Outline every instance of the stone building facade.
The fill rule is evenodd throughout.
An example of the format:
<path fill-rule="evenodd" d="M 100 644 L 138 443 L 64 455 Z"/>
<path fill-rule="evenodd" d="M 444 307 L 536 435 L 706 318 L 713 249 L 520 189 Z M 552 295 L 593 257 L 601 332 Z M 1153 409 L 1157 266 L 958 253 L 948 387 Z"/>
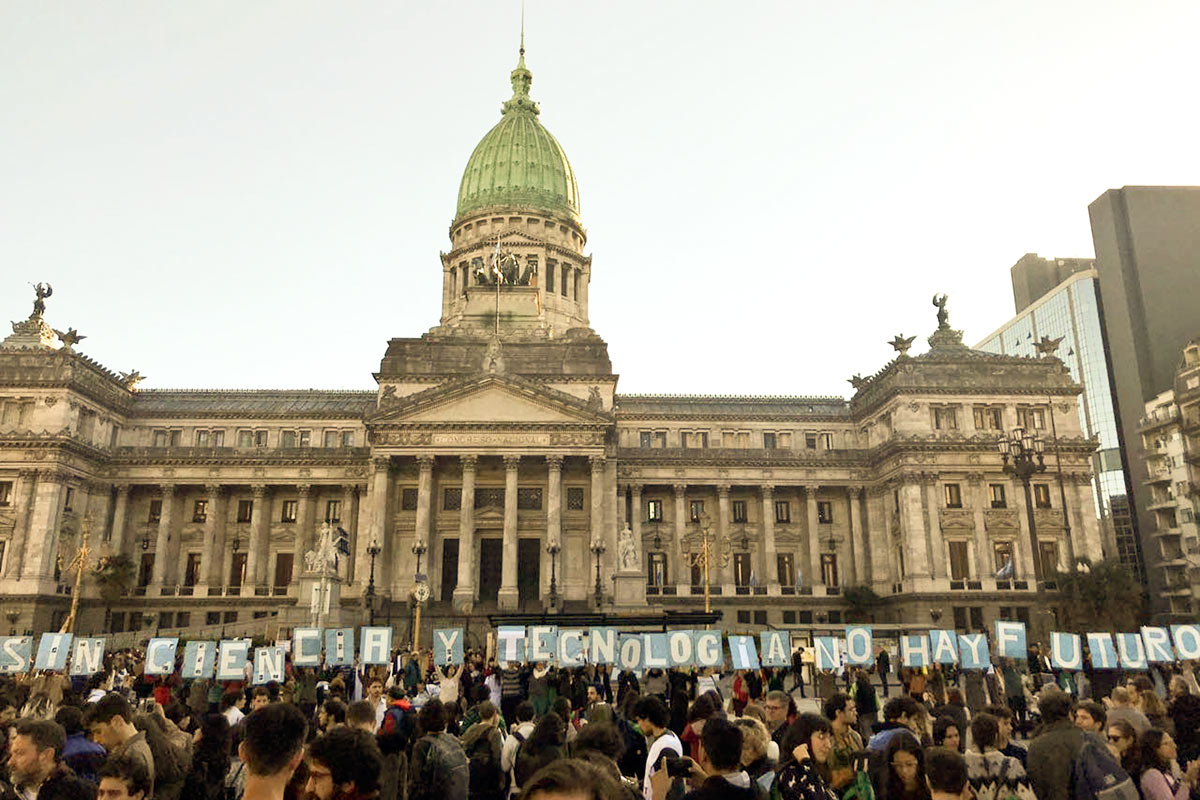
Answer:
<path fill-rule="evenodd" d="M 870 377 L 854 376 L 852 398 L 621 395 L 604 340 L 588 324 L 588 289 L 592 276 L 574 174 L 559 143 L 542 127 L 522 54 L 500 122 L 480 141 L 465 171 L 445 254 L 440 323 L 421 336 L 389 341 L 371 392 L 139 390 L 136 375 L 116 375 L 76 350 L 73 332 L 57 336 L 46 321 L 45 292 L 0 347 L 0 581 L 13 631 L 57 626 L 69 605 L 74 579 L 69 567 L 88 528 L 91 553 L 127 555 L 137 567 L 131 593 L 110 603 L 85 579 L 80 630 L 170 629 L 287 627 L 310 621 L 313 575 L 306 558 L 323 530 L 344 531 L 349 554 L 340 560 L 332 618 L 358 623 L 372 597 L 376 616 L 407 627 L 416 597 L 423 597 L 426 625 L 481 620 L 490 612 L 695 610 L 707 592 L 726 629 L 836 624 L 873 589 L 876 620 L 980 629 L 997 616 L 1026 617 L 1034 604 L 1033 557 L 1067 567 L 1077 558 L 1102 556 L 1089 476 L 1095 441 L 1081 434 L 1076 407 L 1079 388 L 1061 361 L 989 354 L 967 348 L 941 308 L 928 352 L 910 357 L 911 338 L 895 337 L 895 357 Z M 1035 428 L 1053 404 L 1066 500 L 1036 479 L 1034 520 L 1025 513 L 1020 486 L 1003 471 L 995 440 L 1019 424 Z"/>

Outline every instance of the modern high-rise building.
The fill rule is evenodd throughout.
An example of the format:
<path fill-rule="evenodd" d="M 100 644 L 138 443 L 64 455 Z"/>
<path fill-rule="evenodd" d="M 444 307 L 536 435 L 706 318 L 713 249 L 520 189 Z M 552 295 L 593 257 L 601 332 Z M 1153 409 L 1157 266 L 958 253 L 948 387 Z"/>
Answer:
<path fill-rule="evenodd" d="M 1146 452 L 1138 428 L 1147 403 L 1174 385 L 1179 355 L 1200 330 L 1200 319 L 1194 300 L 1200 292 L 1200 187 L 1161 187 L 1133 186 L 1106 191 L 1089 206 L 1101 303 L 1101 319 L 1125 472 L 1138 482 L 1147 476 Z M 1137 526 L 1145 538 L 1155 527 L 1155 513 L 1149 508 L 1148 493 L 1134 491 Z M 1147 572 L 1158 611 L 1165 611 L 1162 571 L 1148 562 Z M 1156 549 L 1143 540 L 1142 549 L 1154 563 Z"/>
<path fill-rule="evenodd" d="M 1084 390 L 1078 408 L 1080 426 L 1089 435 L 1099 440 L 1099 448 L 1093 457 L 1093 489 L 1104 538 L 1106 558 L 1115 556 L 1141 576 L 1143 571 L 1141 548 L 1129 498 L 1134 494 L 1123 467 L 1097 295 L 1097 273 L 1088 259 L 1044 259 L 1028 253 L 1011 268 L 1016 316 L 977 344 L 976 349 L 1007 355 L 1037 357 L 1036 343 L 1043 337 L 1062 338 L 1055 355 L 1063 361 Z M 1045 423 L 1053 429 L 1061 423 L 1052 415 Z M 1052 278 L 1062 279 L 1056 284 L 1047 285 Z M 1054 430 L 1046 431 L 1053 438 Z"/>

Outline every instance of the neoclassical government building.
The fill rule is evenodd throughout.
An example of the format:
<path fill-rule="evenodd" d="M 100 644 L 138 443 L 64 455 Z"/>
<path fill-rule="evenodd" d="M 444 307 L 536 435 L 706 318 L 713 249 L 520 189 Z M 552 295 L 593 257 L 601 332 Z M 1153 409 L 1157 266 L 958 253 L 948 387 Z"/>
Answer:
<path fill-rule="evenodd" d="M 40 287 L 32 313 L 0 345 L 0 589 L 10 630 L 38 632 L 60 625 L 76 587 L 72 566 L 87 529 L 90 557 L 125 555 L 135 567 L 128 593 L 105 601 L 89 570 L 81 583 L 79 631 L 184 630 L 279 631 L 311 620 L 317 563 L 307 557 L 327 530 L 346 541 L 328 619 L 357 624 L 371 615 L 406 631 L 419 596 L 426 626 L 478 621 L 498 613 L 633 613 L 703 609 L 706 593 L 725 630 L 835 625 L 873 589 L 876 621 L 981 629 L 997 617 L 1025 618 L 1035 604 L 1034 558 L 1050 569 L 1105 555 L 1087 473 L 1096 443 L 1082 436 L 1074 385 L 1061 361 L 992 355 L 967 348 L 941 307 L 926 352 L 909 356 L 912 339 L 894 338 L 895 358 L 853 377 L 851 398 L 801 396 L 697 396 L 620 394 L 605 342 L 588 322 L 592 274 L 575 175 L 560 143 L 542 126 L 522 52 L 500 120 L 482 139 L 466 163 L 442 268 L 441 317 L 425 334 L 388 341 L 371 391 L 139 390 L 137 375 L 118 375 L 79 352 L 75 335 L 53 330 L 53 298 Z M 1029 510 L 1021 483 L 1003 470 L 996 439 L 1021 424 L 1046 436 L 1049 470 L 1034 477 Z M 9 314 L 25 313 L 10 296 Z"/>

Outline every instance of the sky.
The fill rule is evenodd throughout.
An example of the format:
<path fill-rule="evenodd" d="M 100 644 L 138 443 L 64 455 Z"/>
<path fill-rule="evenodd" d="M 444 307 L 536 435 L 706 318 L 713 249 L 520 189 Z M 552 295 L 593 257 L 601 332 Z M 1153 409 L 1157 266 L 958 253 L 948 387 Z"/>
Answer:
<path fill-rule="evenodd" d="M 1093 253 L 1087 206 L 1107 189 L 1130 185 L 1200 185 L 1194 79 L 1200 72 L 1200 3 L 924 0 L 573 2 L 527 1 L 525 29 L 533 98 L 576 169 L 592 265 L 590 324 L 608 343 L 620 393 L 850 395 L 849 375 L 874 373 L 891 359 L 893 335 L 918 335 L 917 353 L 936 325 L 933 293 L 949 294 L 950 323 L 974 344 L 1014 315 L 1009 269 L 1023 254 L 1089 258 Z M 475 145 L 498 120 L 518 51 L 520 0 L 426 3 L 288 0 L 68 2 L 0 2 L 0 318 L 20 321 L 31 309 L 33 281 L 53 284 L 46 321 L 87 335 L 77 349 L 112 369 L 148 375 L 142 388 L 370 388 L 389 338 L 418 336 L 439 323 L 441 265 L 463 168 Z"/>

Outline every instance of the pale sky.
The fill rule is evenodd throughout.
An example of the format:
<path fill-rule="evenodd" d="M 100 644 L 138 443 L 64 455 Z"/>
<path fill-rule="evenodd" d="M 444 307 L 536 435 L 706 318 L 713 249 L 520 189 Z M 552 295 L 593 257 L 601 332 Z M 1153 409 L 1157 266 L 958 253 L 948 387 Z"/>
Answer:
<path fill-rule="evenodd" d="M 1023 253 L 1084 258 L 1093 253 L 1086 206 L 1106 189 L 1135 184 L 1198 185 L 1200 2 L 846 0 L 767 2 L 527 2 L 527 55 L 542 121 L 563 145 L 576 171 L 593 267 L 591 325 L 608 342 L 621 393 L 850 394 L 847 376 L 879 370 L 893 355 L 886 342 L 898 333 L 925 338 L 936 325 L 931 294 L 948 292 L 952 324 L 974 343 L 1013 315 L 1009 268 Z M 143 388 L 370 388 L 389 337 L 416 337 L 439 322 L 441 266 L 461 174 L 473 147 L 499 118 L 518 50 L 519 0 L 436 3 L 279 1 L 1 2 L 0 22 L 0 319 L 24 319 L 33 298 L 29 282 L 53 283 L 46 319 L 56 328 L 76 327 L 89 337 L 77 348 L 114 370 L 138 369 L 149 377 Z"/>

